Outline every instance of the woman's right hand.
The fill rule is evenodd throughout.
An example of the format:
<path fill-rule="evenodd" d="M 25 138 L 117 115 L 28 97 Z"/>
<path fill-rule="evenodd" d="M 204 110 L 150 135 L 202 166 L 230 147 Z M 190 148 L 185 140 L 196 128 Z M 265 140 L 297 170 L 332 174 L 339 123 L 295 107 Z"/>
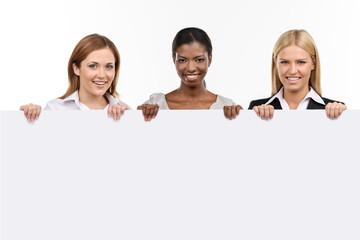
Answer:
<path fill-rule="evenodd" d="M 159 108 L 159 107 L 156 103 L 155 105 L 149 104 L 144 104 L 137 107 L 137 110 L 142 110 L 142 111 L 144 118 L 145 121 L 151 121 L 151 119 L 155 118 L 158 112 Z"/>
<path fill-rule="evenodd" d="M 235 119 L 239 114 L 240 110 L 244 109 L 239 105 L 234 105 L 232 106 L 224 106 L 223 110 L 224 112 L 225 118 L 226 118 L 230 120 Z"/>
<path fill-rule="evenodd" d="M 274 114 L 274 107 L 271 105 L 267 105 L 263 104 L 259 106 L 254 106 L 253 109 L 258 116 L 262 119 L 267 120 L 272 119 Z"/>
<path fill-rule="evenodd" d="M 20 107 L 20 110 L 24 111 L 24 114 L 28 121 L 31 122 L 32 122 L 38 119 L 41 112 L 41 106 L 33 104 L 27 104 L 29 105 L 24 105 Z"/>

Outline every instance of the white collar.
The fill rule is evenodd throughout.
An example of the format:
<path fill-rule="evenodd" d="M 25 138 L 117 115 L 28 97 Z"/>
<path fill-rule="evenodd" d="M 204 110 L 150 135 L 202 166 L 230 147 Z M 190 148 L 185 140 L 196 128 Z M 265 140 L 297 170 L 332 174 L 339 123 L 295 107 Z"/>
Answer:
<path fill-rule="evenodd" d="M 79 97 L 78 90 L 63 100 L 66 101 L 73 101 L 75 102 L 78 107 L 79 105 L 79 107 L 83 105 L 85 106 L 85 104 L 84 104 L 79 101 Z M 121 101 L 118 100 L 109 93 L 107 92 L 106 91 L 105 96 L 109 102 L 110 106 L 112 104 L 117 104 Z"/>
<path fill-rule="evenodd" d="M 320 97 L 312 87 L 310 87 L 310 91 L 308 93 L 302 101 L 302 102 L 311 100 L 310 99 L 310 98 L 319 103 L 323 105 L 326 105 L 322 98 Z M 265 105 L 267 105 L 272 102 L 275 98 L 278 98 L 284 110 L 283 103 L 286 102 L 283 96 L 284 87 L 282 87 L 277 94 L 276 94 L 265 103 Z"/>

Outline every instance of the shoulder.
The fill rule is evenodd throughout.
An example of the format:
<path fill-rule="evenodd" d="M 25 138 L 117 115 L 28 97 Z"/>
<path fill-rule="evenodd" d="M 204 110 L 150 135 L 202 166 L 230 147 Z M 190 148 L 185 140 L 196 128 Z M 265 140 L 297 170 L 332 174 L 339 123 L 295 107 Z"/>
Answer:
<path fill-rule="evenodd" d="M 216 102 L 215 103 L 211 105 L 210 109 L 221 109 L 225 106 L 232 106 L 237 104 L 232 100 L 228 98 L 224 97 L 220 95 L 217 95 L 216 100 Z"/>
<path fill-rule="evenodd" d="M 345 103 L 340 101 L 330 99 L 322 97 L 321 97 L 323 100 L 325 104 L 325 105 L 329 103 L 336 102 L 341 103 L 345 105 Z"/>
<path fill-rule="evenodd" d="M 159 107 L 159 109 L 165 109 L 169 108 L 167 106 L 165 95 L 164 93 L 154 93 L 152 94 L 151 94 L 149 99 L 145 102 L 142 104 L 149 104 L 153 105 L 157 104 Z"/>
<path fill-rule="evenodd" d="M 272 98 L 268 97 L 270 98 L 266 98 L 254 100 L 251 101 L 248 108 L 250 111 L 254 106 L 258 106 L 266 103 Z"/>
<path fill-rule="evenodd" d="M 63 99 L 56 98 L 58 99 L 54 99 L 48 102 L 45 107 L 44 110 L 67 110 L 78 109 L 77 105 L 76 105 L 75 101 L 66 101 Z"/>

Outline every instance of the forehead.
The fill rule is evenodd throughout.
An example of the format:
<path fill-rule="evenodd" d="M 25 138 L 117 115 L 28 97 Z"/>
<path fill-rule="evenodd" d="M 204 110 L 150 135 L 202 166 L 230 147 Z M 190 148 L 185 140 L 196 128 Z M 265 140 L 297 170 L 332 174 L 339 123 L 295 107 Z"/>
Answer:
<path fill-rule="evenodd" d="M 177 55 L 186 56 L 193 56 L 193 55 L 197 56 L 202 55 L 206 55 L 208 54 L 205 46 L 204 45 L 197 42 L 193 42 L 188 44 L 183 44 L 181 45 L 176 49 Z"/>
<path fill-rule="evenodd" d="M 112 52 L 109 48 L 104 48 L 96 50 L 95 50 L 88 55 L 84 60 L 86 62 L 93 62 L 91 61 L 102 63 L 100 62 L 104 62 L 108 63 L 110 62 L 114 63 L 115 62 L 115 58 L 113 53 Z"/>
<path fill-rule="evenodd" d="M 297 59 L 310 58 L 310 54 L 307 51 L 300 47 L 294 44 L 284 48 L 279 52 L 278 57 L 278 58 L 289 59 Z"/>

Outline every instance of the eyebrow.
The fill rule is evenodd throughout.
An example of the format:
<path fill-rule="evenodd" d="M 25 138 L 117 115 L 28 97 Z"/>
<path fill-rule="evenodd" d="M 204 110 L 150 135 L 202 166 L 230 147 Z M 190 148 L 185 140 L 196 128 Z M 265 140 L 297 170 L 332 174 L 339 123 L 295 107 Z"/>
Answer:
<path fill-rule="evenodd" d="M 199 55 L 195 57 L 194 58 L 194 59 L 202 57 L 205 57 L 205 55 Z M 179 55 L 178 54 L 178 58 L 183 58 L 188 59 L 186 57 Z"/>
<path fill-rule="evenodd" d="M 99 63 L 95 61 L 91 61 L 87 64 L 99 64 Z M 108 64 L 116 64 L 113 62 L 107 62 L 109 63 L 105 63 Z"/>
<path fill-rule="evenodd" d="M 309 60 L 306 58 L 302 58 L 300 59 L 296 59 L 296 61 L 303 60 Z M 278 60 L 284 60 L 288 61 L 288 59 L 281 58 Z"/>

